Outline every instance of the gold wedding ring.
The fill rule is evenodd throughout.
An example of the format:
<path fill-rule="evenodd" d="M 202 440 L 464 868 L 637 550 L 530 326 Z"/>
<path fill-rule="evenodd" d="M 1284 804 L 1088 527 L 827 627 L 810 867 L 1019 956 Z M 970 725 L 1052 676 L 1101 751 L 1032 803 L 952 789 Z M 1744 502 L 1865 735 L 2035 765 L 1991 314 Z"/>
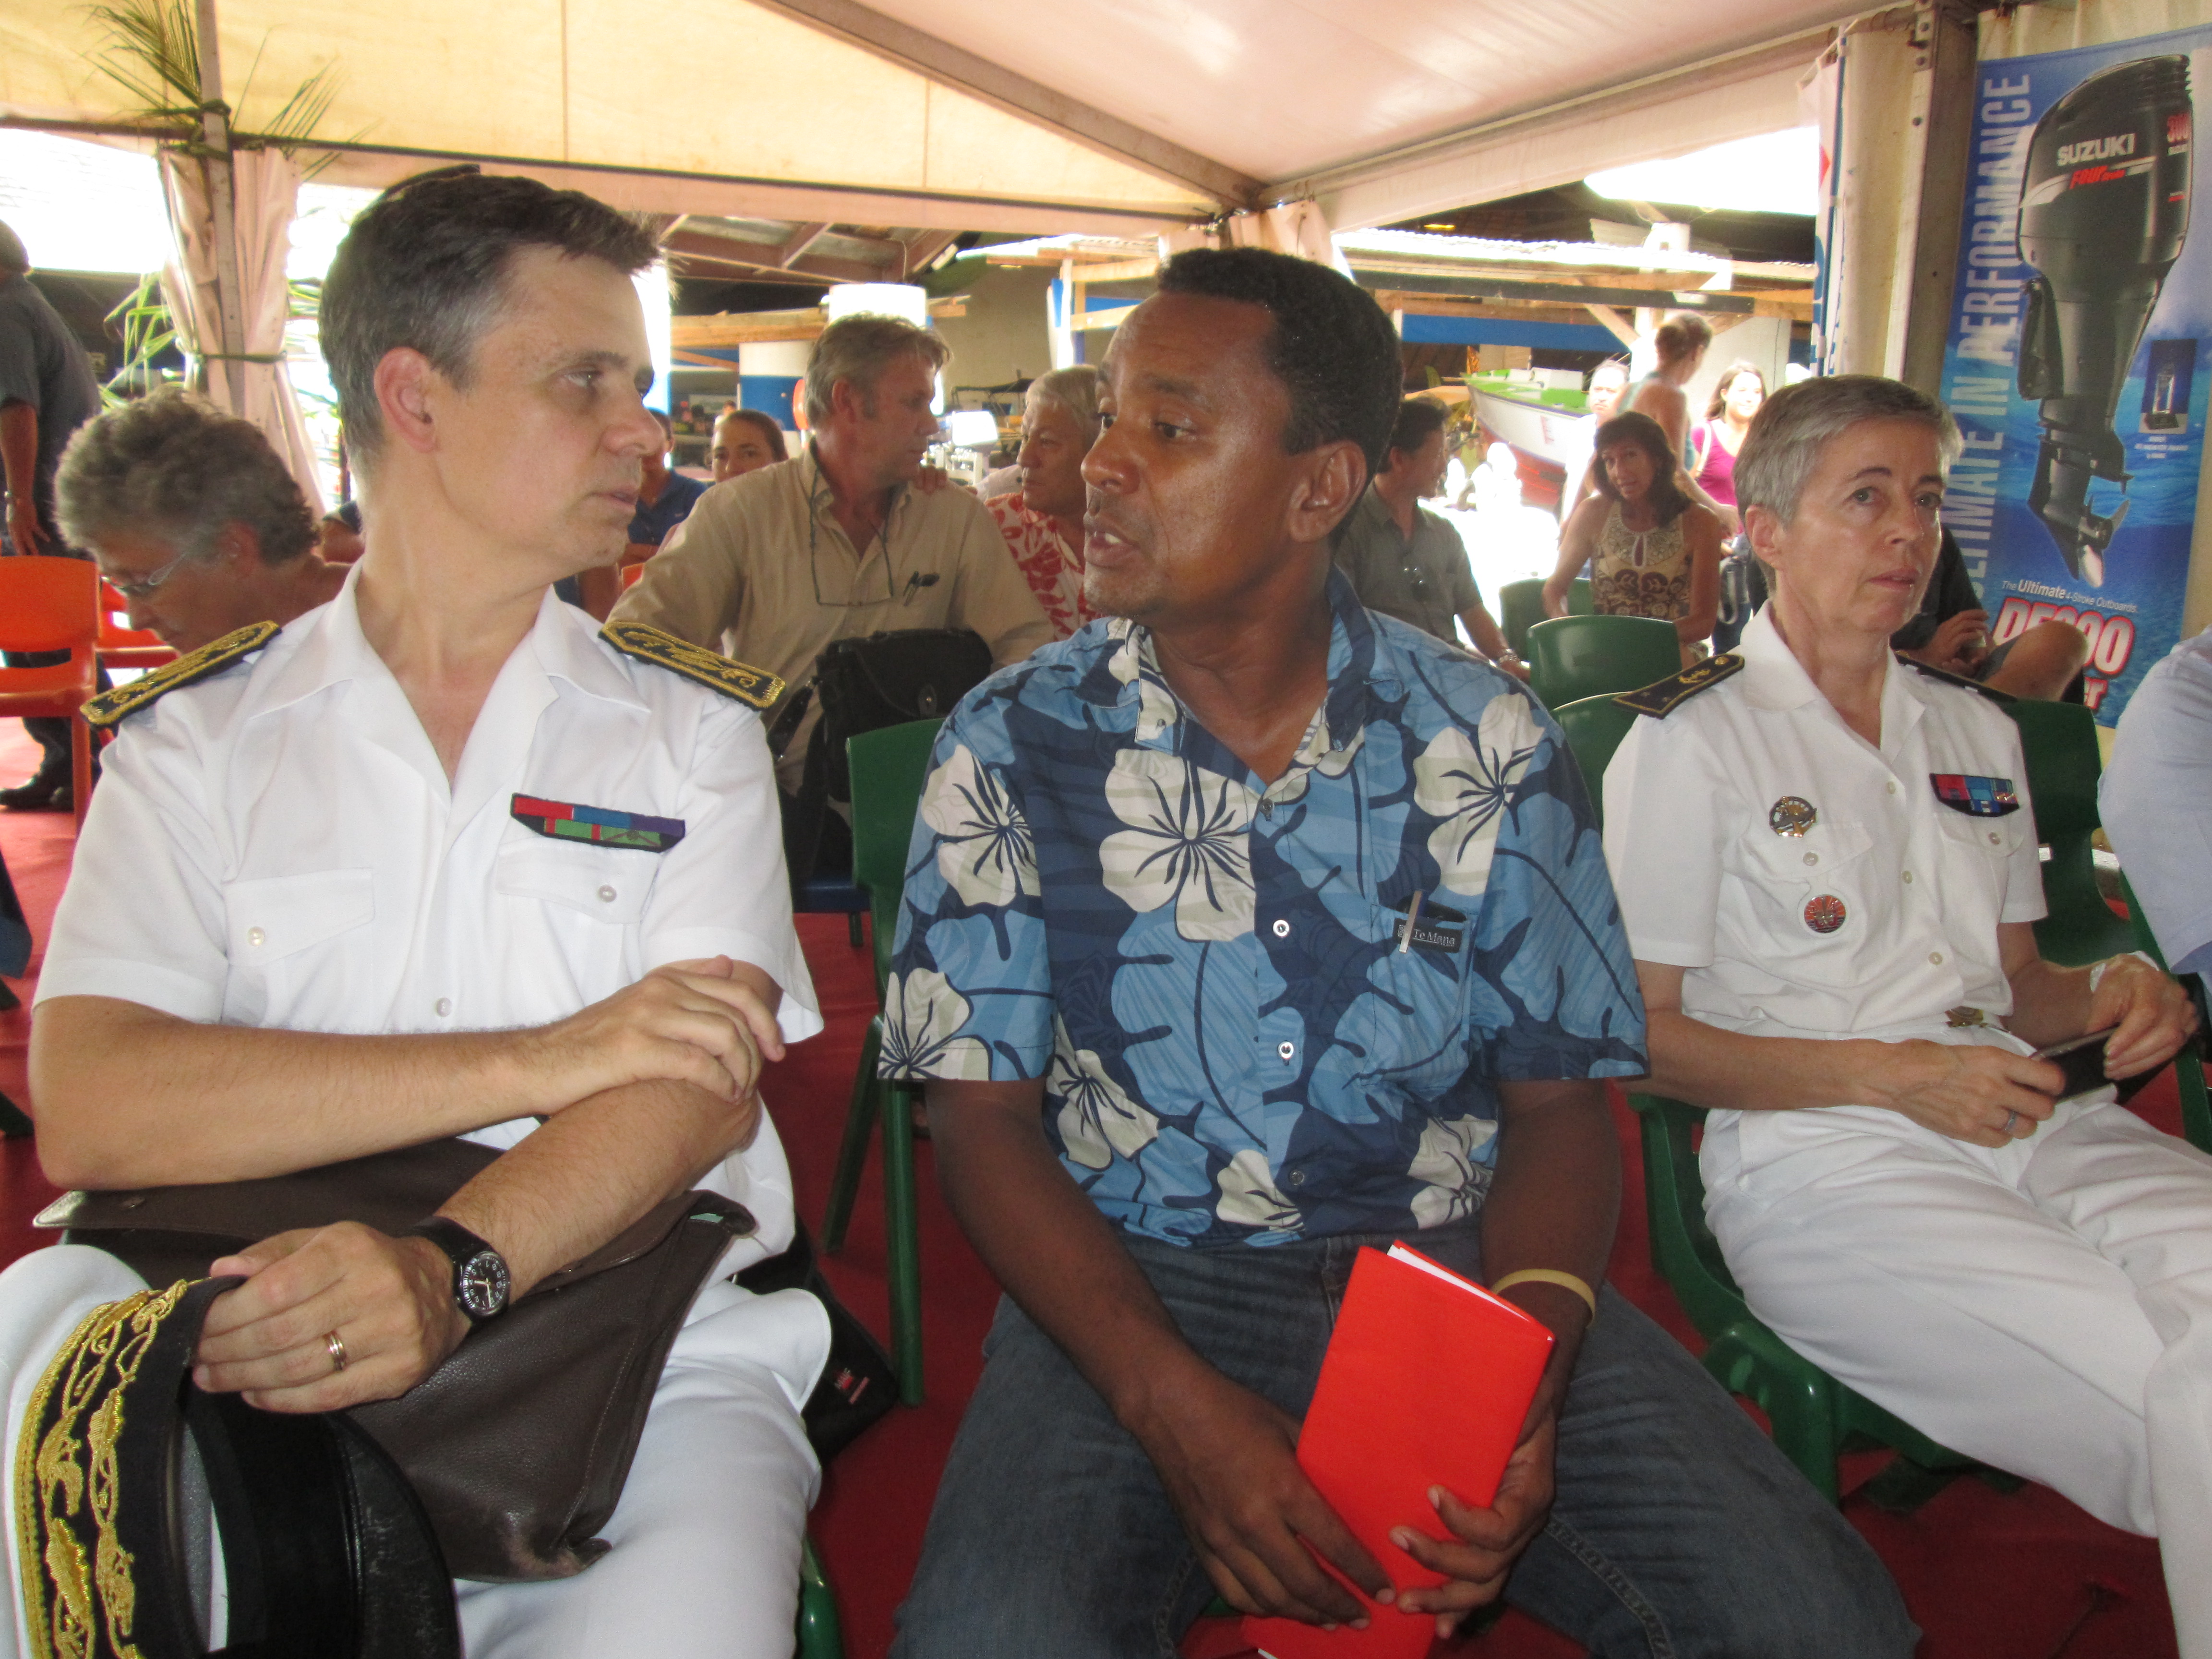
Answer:
<path fill-rule="evenodd" d="M 332 1363 L 334 1373 L 342 1372 L 347 1368 L 348 1358 L 344 1343 L 337 1332 L 333 1330 L 325 1334 L 325 1343 Z"/>

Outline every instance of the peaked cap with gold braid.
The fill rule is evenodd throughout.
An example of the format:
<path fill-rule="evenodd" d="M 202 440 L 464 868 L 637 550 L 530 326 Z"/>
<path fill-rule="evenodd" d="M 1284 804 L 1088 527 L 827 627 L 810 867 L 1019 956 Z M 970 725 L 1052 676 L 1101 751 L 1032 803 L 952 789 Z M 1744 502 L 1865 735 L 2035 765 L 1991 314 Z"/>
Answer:
<path fill-rule="evenodd" d="M 1732 653 L 1724 653 L 1694 663 L 1678 673 L 1630 692 L 1614 696 L 1615 703 L 1645 715 L 1663 719 L 1691 697 L 1741 672 L 1746 665 L 1741 658 Z"/>
<path fill-rule="evenodd" d="M 233 1654 L 313 1654 L 317 1659 L 461 1659 L 453 1584 L 428 1516 L 398 1466 L 346 1414 L 258 1412 L 234 1395 L 202 1395 L 190 1381 L 206 1308 L 240 1279 L 223 1277 L 145 1290 L 92 1310 L 45 1367 L 16 1433 L 10 1498 L 29 1659 L 199 1659 L 208 1652 L 194 1604 L 181 1455 L 186 1434 L 197 1446 L 223 1553 Z"/>
<path fill-rule="evenodd" d="M 785 683 L 778 677 L 691 643 L 650 625 L 627 621 L 608 623 L 599 636 L 617 651 L 684 676 L 758 710 L 766 711 L 782 696 Z"/>
<path fill-rule="evenodd" d="M 82 707 L 86 722 L 96 729 L 112 728 L 130 714 L 150 706 L 167 692 L 210 676 L 264 647 L 281 630 L 279 623 L 261 621 L 230 633 L 143 675 L 127 684 L 94 696 Z"/>

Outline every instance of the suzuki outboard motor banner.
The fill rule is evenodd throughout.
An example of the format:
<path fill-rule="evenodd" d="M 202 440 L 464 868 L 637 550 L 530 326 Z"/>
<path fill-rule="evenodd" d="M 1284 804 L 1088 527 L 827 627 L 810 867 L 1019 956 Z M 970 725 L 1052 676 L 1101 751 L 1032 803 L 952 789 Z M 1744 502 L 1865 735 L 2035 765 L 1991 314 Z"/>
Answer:
<path fill-rule="evenodd" d="M 2193 88 L 2212 86 L 2212 29 L 2197 29 L 2063 52 L 1990 60 L 1978 64 L 1973 153 L 1943 391 L 1966 441 L 1944 507 L 1990 615 L 1994 645 L 2052 617 L 2080 627 L 2090 642 L 2087 696 L 2105 724 L 2115 723 L 2129 691 L 2179 638 L 2212 374 L 2212 226 L 2191 238 Z"/>

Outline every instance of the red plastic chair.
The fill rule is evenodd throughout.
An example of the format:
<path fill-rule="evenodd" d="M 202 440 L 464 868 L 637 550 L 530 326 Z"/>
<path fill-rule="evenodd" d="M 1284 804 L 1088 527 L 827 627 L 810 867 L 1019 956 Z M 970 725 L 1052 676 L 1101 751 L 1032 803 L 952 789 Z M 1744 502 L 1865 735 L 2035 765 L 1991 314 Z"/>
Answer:
<path fill-rule="evenodd" d="M 70 720 L 73 804 L 77 823 L 82 825 L 92 787 L 92 738 L 80 710 L 96 689 L 99 588 L 98 569 L 90 561 L 48 556 L 0 557 L 0 650 L 16 653 L 69 651 L 68 661 L 46 667 L 0 667 L 0 718 L 58 717 Z"/>
<path fill-rule="evenodd" d="M 155 668 L 173 660 L 178 653 L 151 631 L 131 629 L 121 619 L 127 615 L 127 600 L 104 578 L 99 584 L 99 605 L 97 651 L 100 661 L 108 667 Z"/>
<path fill-rule="evenodd" d="M 641 561 L 637 563 L 622 568 L 619 574 L 622 590 L 626 592 L 639 580 L 645 568 L 645 562 Z"/>

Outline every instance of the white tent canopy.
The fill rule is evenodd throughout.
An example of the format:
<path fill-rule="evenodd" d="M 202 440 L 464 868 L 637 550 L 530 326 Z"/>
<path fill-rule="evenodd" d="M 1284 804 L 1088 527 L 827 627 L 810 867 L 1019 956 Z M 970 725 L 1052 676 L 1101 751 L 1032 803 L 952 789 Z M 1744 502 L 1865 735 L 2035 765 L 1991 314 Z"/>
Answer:
<path fill-rule="evenodd" d="M 295 87 L 331 65 L 337 94 L 317 133 L 340 151 L 326 180 L 378 185 L 453 157 L 529 171 L 640 210 L 954 228 L 1055 229 L 1138 235 L 1243 208 L 1315 197 L 1333 228 L 1373 224 L 1579 177 L 1589 171 L 1797 124 L 1793 90 L 1827 25 L 1864 8 L 1848 0 L 1706 0 L 1694 22 L 1639 0 L 1367 0 L 1360 5 L 1251 0 L 1068 0 L 1021 9 L 981 0 L 726 0 L 682 6 L 590 0 L 518 0 L 479 9 L 426 0 L 217 0 L 225 94 L 239 131 L 259 131 Z M 87 9 L 40 0 L 0 0 L 0 119 L 113 128 L 128 112 L 96 64 L 103 33 Z"/>

